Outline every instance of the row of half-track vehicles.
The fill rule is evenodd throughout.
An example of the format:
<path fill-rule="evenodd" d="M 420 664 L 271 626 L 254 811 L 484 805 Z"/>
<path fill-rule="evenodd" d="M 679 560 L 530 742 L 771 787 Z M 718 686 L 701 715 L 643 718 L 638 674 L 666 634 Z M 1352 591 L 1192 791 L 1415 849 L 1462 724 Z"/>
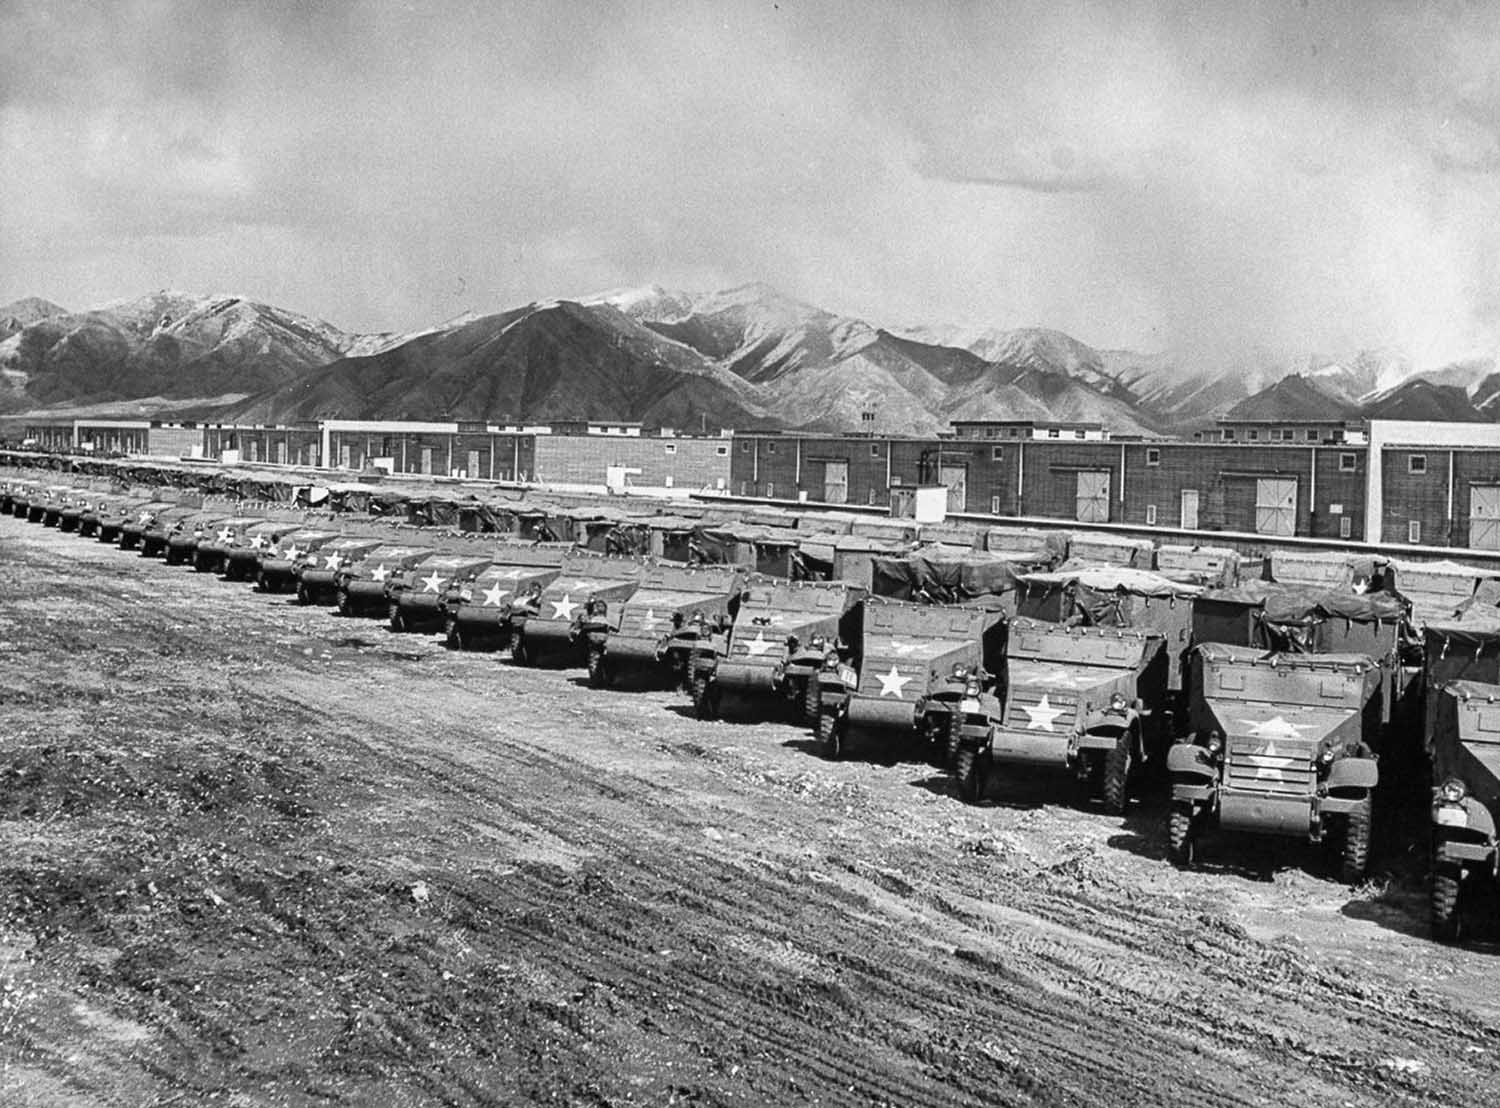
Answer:
<path fill-rule="evenodd" d="M 1015 787 L 1059 790 L 1073 802 L 1121 815 L 1150 781 L 1169 791 L 1164 820 L 1170 858 L 1193 866 L 1206 845 L 1232 852 L 1253 833 L 1316 843 L 1345 882 L 1364 879 L 1396 786 L 1431 775 L 1431 919 L 1436 935 L 1454 939 L 1497 883 L 1500 757 L 1500 575 L 1453 563 L 1404 563 L 1338 553 L 1276 552 L 1253 564 L 1227 548 L 1182 548 L 1013 528 L 992 528 L 984 551 L 886 540 L 849 545 L 855 556 L 831 562 L 838 580 L 794 579 L 758 572 L 753 562 L 703 561 L 723 544 L 683 542 L 685 561 L 586 549 L 581 540 L 541 541 L 395 527 L 389 521 L 317 515 L 278 504 L 241 504 L 10 480 L 0 483 L 0 511 L 317 605 L 386 620 L 392 632 L 439 632 L 455 650 L 501 650 L 518 663 L 584 666 L 593 687 L 655 678 L 684 688 L 701 719 L 789 715 L 807 725 L 830 760 L 870 753 L 931 760 L 952 775 L 958 795 L 971 803 Z"/>

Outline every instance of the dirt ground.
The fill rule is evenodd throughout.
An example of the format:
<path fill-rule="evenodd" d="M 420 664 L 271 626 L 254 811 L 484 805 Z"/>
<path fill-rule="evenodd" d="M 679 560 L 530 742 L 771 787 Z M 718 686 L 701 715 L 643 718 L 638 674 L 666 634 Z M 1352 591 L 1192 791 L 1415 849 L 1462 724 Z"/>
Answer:
<path fill-rule="evenodd" d="M 1165 863 L 1159 799 L 1120 819 L 1072 809 L 1060 781 L 1004 790 L 981 808 L 961 804 L 944 776 L 922 763 L 825 763 L 799 726 L 696 722 L 672 690 L 586 688 L 578 671 L 520 669 L 493 655 L 454 655 L 433 636 L 404 635 L 5 517 L 0 529 L 0 1096 L 6 1105 L 328 1104 L 1475 1105 L 1500 1097 L 1500 945 L 1445 948 L 1426 939 L 1420 848 L 1385 853 L 1371 882 L 1352 892 L 1328 879 L 1305 847 L 1210 841 L 1204 868 L 1182 874 Z"/>

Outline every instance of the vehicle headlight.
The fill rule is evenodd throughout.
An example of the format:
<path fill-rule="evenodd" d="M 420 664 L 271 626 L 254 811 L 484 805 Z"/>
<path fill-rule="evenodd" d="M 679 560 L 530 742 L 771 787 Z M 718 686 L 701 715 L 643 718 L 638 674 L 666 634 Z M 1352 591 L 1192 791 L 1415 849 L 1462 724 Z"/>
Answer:
<path fill-rule="evenodd" d="M 1127 703 L 1125 698 L 1120 692 L 1116 692 L 1111 696 L 1110 705 L 1110 709 L 1117 712 L 1124 711 Z"/>
<path fill-rule="evenodd" d="M 786 639 L 786 649 L 788 654 L 793 654 L 800 648 L 800 639 L 794 634 L 789 634 Z"/>
<path fill-rule="evenodd" d="M 835 650 L 830 650 L 825 654 L 824 663 L 829 667 L 836 667 L 840 660 L 839 653 Z"/>
<path fill-rule="evenodd" d="M 977 677 L 971 677 L 967 679 L 965 686 L 965 696 L 972 698 L 977 698 L 981 692 L 981 683 Z"/>
<path fill-rule="evenodd" d="M 1442 802 L 1450 804 L 1459 804 L 1467 797 L 1467 788 L 1463 781 L 1454 777 L 1450 777 L 1443 782 L 1438 791 L 1438 797 Z"/>
<path fill-rule="evenodd" d="M 1208 737 L 1206 746 L 1211 755 L 1217 755 L 1223 750 L 1223 736 L 1217 731 L 1211 731 Z"/>
<path fill-rule="evenodd" d="M 601 618 L 606 617 L 608 609 L 607 601 L 603 599 L 594 599 L 589 602 L 587 610 L 591 615 Z"/>
<path fill-rule="evenodd" d="M 1319 761 L 1326 765 L 1330 764 L 1335 760 L 1337 753 L 1336 747 L 1328 746 L 1323 749 L 1319 755 Z"/>

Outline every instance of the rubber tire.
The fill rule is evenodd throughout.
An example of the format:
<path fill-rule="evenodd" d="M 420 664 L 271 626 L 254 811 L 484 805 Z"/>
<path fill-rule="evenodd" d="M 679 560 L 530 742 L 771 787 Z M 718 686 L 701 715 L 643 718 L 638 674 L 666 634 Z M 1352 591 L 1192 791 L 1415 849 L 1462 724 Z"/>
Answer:
<path fill-rule="evenodd" d="M 977 751 L 970 747 L 960 747 L 954 757 L 954 770 L 961 799 L 970 804 L 977 803 L 987 793 L 989 760 L 988 751 Z"/>
<path fill-rule="evenodd" d="M 1167 820 L 1168 855 L 1171 862 L 1180 868 L 1191 868 L 1196 861 L 1197 847 L 1197 830 L 1195 826 L 1194 807 L 1191 801 L 1172 801 Z"/>
<path fill-rule="evenodd" d="M 312 605 L 314 601 L 311 591 L 308 586 L 299 580 L 297 584 L 295 592 L 296 600 L 299 605 L 308 606 Z"/>
<path fill-rule="evenodd" d="M 166 549 L 164 555 L 165 564 L 172 566 L 176 566 L 182 564 L 182 559 L 179 548 L 175 548 L 169 544 Z"/>
<path fill-rule="evenodd" d="M 1432 870 L 1430 885 L 1430 919 L 1432 938 L 1444 942 L 1456 942 L 1462 937 L 1461 914 L 1461 891 L 1460 872 L 1456 867 L 1435 865 Z"/>
<path fill-rule="evenodd" d="M 847 738 L 844 728 L 836 714 L 830 710 L 820 711 L 817 726 L 817 734 L 822 746 L 822 751 L 825 758 L 831 761 L 839 761 L 844 759 L 848 753 Z"/>
<path fill-rule="evenodd" d="M 231 559 L 226 558 L 223 564 L 224 568 L 223 573 L 226 580 L 234 582 L 244 581 L 246 577 L 245 571 L 243 563 L 237 562 Z"/>
<path fill-rule="evenodd" d="M 1126 744 L 1105 751 L 1103 761 L 1102 787 L 1104 808 L 1107 813 L 1113 815 L 1124 815 L 1128 801 L 1128 789 L 1130 772 L 1133 760 L 1131 756 L 1132 741 L 1127 740 Z"/>
<path fill-rule="evenodd" d="M 410 629 L 407 621 L 399 606 L 396 602 L 391 602 L 388 606 L 388 619 L 389 629 L 394 633 L 405 633 Z"/>
<path fill-rule="evenodd" d="M 530 666 L 535 665 L 535 655 L 526 642 L 523 635 L 513 634 L 510 646 L 510 653 L 513 662 L 519 665 Z"/>
<path fill-rule="evenodd" d="M 1341 839 L 1340 878 L 1343 883 L 1353 885 L 1364 879 L 1369 869 L 1372 799 L 1368 795 L 1344 818 Z"/>
<path fill-rule="evenodd" d="M 120 549 L 124 551 L 135 549 L 136 543 L 135 537 L 122 531 L 118 543 Z"/>
<path fill-rule="evenodd" d="M 339 616 L 352 617 L 357 614 L 347 589 L 338 588 L 336 598 L 336 605 Z"/>
<path fill-rule="evenodd" d="M 816 726 L 821 710 L 821 689 L 815 677 L 808 677 L 804 681 L 800 698 L 802 721 L 806 726 Z"/>
<path fill-rule="evenodd" d="M 943 768 L 947 771 L 957 774 L 957 759 L 960 748 L 962 725 L 962 715 L 954 712 L 950 717 L 947 730 Z"/>
<path fill-rule="evenodd" d="M 599 647 L 590 647 L 587 660 L 588 680 L 590 686 L 597 689 L 601 689 L 607 687 L 609 683 L 609 675 L 607 661 L 604 650 Z"/>
<path fill-rule="evenodd" d="M 717 700 L 708 675 L 705 671 L 694 669 L 689 680 L 689 688 L 696 717 L 701 720 L 711 720 L 717 718 Z"/>

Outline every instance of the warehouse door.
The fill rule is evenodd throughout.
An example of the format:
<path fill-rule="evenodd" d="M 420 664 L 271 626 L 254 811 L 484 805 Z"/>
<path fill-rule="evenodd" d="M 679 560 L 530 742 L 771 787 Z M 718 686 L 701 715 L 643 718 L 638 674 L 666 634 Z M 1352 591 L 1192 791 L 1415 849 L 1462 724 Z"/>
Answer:
<path fill-rule="evenodd" d="M 467 467 L 465 476 L 471 479 L 477 478 L 482 476 L 480 469 L 480 452 L 477 450 L 469 450 L 467 453 Z"/>
<path fill-rule="evenodd" d="M 1077 490 L 1075 518 L 1080 522 L 1099 523 L 1108 522 L 1110 513 L 1110 473 L 1106 471 L 1082 471 L 1077 474 Z"/>
<path fill-rule="evenodd" d="M 1255 532 L 1262 534 L 1280 536 L 1291 536 L 1295 534 L 1298 481 L 1293 478 L 1258 478 L 1256 483 Z"/>
<path fill-rule="evenodd" d="M 1181 493 L 1180 510 L 1180 528 L 1194 530 L 1199 529 L 1199 492 L 1195 489 L 1182 489 Z"/>
<path fill-rule="evenodd" d="M 1470 491 L 1469 547 L 1473 549 L 1500 550 L 1500 486 L 1472 485 Z"/>
<path fill-rule="evenodd" d="M 844 504 L 848 502 L 848 461 L 827 461 L 824 466 L 824 479 L 823 500 L 828 503 L 837 504 Z"/>
<path fill-rule="evenodd" d="M 947 511 L 961 513 L 966 511 L 966 491 L 967 465 L 941 465 L 939 475 L 939 482 L 948 488 L 947 501 Z"/>
<path fill-rule="evenodd" d="M 423 446 L 420 451 L 420 472 L 423 474 L 432 474 L 433 456 L 432 448 Z"/>

